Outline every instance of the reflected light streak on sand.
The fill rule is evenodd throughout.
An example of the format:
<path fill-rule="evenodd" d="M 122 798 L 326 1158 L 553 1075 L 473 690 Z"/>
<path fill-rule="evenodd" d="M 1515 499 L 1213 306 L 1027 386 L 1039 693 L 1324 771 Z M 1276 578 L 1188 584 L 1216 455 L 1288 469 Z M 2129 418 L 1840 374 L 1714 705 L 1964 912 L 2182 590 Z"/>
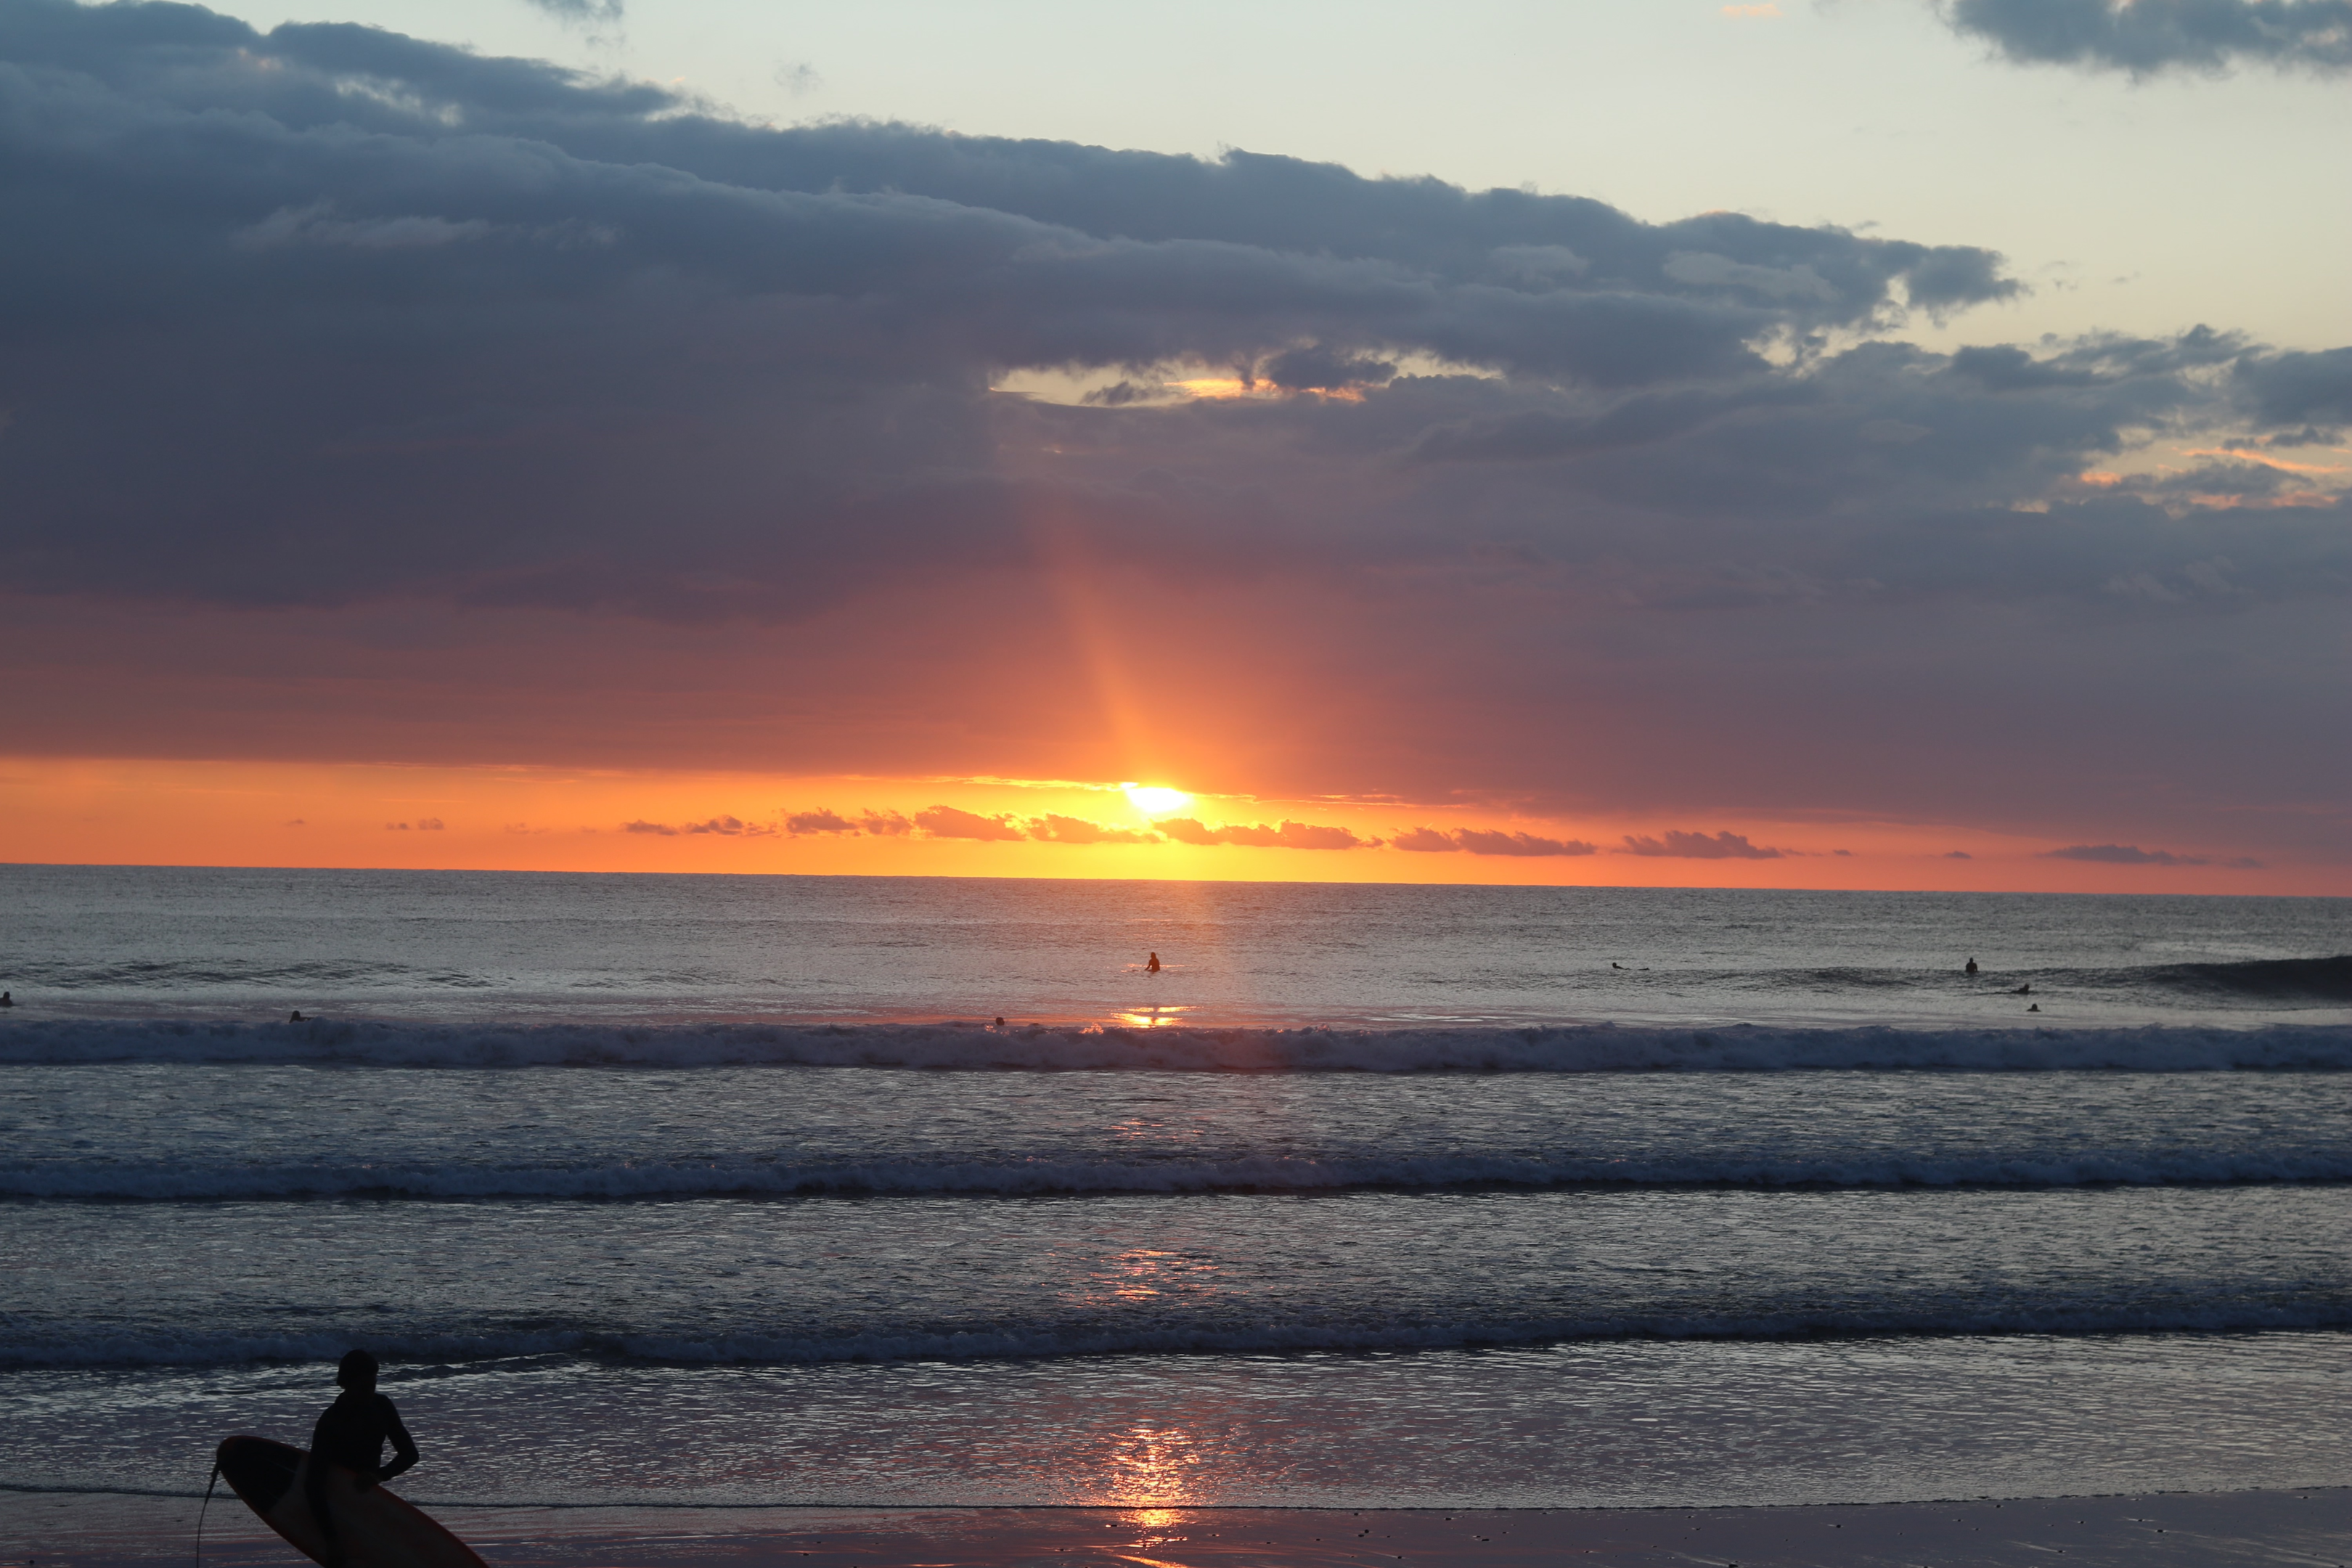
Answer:
<path fill-rule="evenodd" d="M 1119 1503 L 1134 1509 L 1127 1521 L 1148 1532 L 1164 1531 L 1179 1521 L 1172 1509 L 1192 1502 L 1194 1476 L 1202 1461 L 1190 1435 L 1181 1429 L 1137 1426 L 1114 1439 L 1108 1456 L 1111 1488 Z M 1140 1544 L 1153 1544 L 1150 1538 Z"/>

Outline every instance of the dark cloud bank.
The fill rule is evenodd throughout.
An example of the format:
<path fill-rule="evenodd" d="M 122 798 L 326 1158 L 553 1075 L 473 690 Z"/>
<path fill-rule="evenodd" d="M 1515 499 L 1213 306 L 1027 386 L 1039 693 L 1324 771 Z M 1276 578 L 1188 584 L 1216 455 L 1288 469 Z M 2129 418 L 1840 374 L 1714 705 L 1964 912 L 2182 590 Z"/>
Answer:
<path fill-rule="evenodd" d="M 2114 69 L 2145 77 L 2173 68 L 2214 71 L 2241 62 L 2329 73 L 2352 71 L 2352 0 L 1949 0 L 1945 14 L 1958 30 L 1988 40 L 2011 60 Z"/>
<path fill-rule="evenodd" d="M 670 657 L 715 627 L 791 628 L 865 605 L 867 648 L 791 677 L 801 709 L 854 687 L 885 635 L 940 635 L 925 594 L 992 605 L 1005 645 L 1028 633 L 1034 584 L 1076 562 L 1148 573 L 1121 619 L 1214 675 L 1217 658 L 1253 661 L 1256 733 L 1297 732 L 1230 786 L 1298 794 L 1478 786 L 1521 803 L 1929 810 L 2044 820 L 2074 796 L 2158 815 L 2063 834 L 2199 832 L 2218 803 L 2255 801 L 2313 844 L 2339 842 L 2342 743 L 2305 720 L 2341 692 L 2340 619 L 2352 573 L 2347 509 L 2272 458 L 2352 425 L 2352 349 L 2279 353 L 2219 329 L 1928 353 L 1893 337 L 1906 318 L 1996 304 L 2017 290 L 1993 253 L 1714 214 L 1653 226 L 1592 201 L 1390 178 L 1239 151 L 1214 161 L 851 122 L 779 130 L 734 121 L 669 91 L 334 24 L 257 31 L 196 6 L 0 2 L 0 574 L 21 601 L 321 616 L 406 604 L 596 625 L 588 662 L 632 642 Z M 2108 58 L 2122 29 L 2241 12 L 2324 66 L 2327 6 L 2142 5 L 2068 43 L 1991 3 L 1955 5 L 1955 22 L 2033 58 Z M 2154 435 L 2195 435 L 2210 452 L 2195 472 L 2078 479 Z M 1045 403 L 988 390 L 1011 373 L 1071 372 L 1092 398 Z M 1246 383 L 1256 396 L 1190 402 L 1163 390 L 1175 367 Z M 1456 852 L 1581 856 L 1576 841 L 1470 844 Z M 1372 734 L 1344 780 L 1309 775 L 1349 737 Z M 1238 696 L 1200 692 L 1195 724 L 1240 723 Z"/>

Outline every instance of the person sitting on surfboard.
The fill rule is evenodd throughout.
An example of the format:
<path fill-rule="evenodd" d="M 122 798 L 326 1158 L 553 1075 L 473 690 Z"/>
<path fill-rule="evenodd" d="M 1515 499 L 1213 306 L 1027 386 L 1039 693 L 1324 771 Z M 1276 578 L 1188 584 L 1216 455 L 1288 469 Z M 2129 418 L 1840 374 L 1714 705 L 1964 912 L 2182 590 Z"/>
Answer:
<path fill-rule="evenodd" d="M 331 1562 L 341 1561 L 341 1544 L 327 1497 L 326 1467 L 337 1466 L 354 1474 L 356 1489 L 364 1490 L 416 1465 L 420 1453 L 391 1400 L 376 1392 L 378 1363 L 366 1350 L 353 1349 L 341 1357 L 335 1380 L 342 1392 L 320 1417 L 312 1436 L 310 1462 L 305 1470 L 305 1492 L 312 1516 L 329 1542 Z M 389 1440 L 396 1453 L 391 1464 L 380 1465 L 383 1447 Z"/>
<path fill-rule="evenodd" d="M 1162 966 L 1155 951 L 1150 953 L 1145 973 L 1155 974 L 1159 973 Z"/>

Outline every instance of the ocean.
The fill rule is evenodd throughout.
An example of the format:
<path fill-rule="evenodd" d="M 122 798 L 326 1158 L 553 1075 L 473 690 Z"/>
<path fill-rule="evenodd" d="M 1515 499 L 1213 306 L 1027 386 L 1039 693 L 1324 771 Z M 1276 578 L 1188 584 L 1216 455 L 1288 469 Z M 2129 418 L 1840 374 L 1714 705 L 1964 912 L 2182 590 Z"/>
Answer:
<path fill-rule="evenodd" d="M 401 1489 L 428 1506 L 1002 1504 L 1548 1507 L 1861 1501 L 2352 1485 L 2352 900 L 27 867 L 1 867 L 0 1300 L 0 1485 L 195 1495 L 218 1438 L 240 1430 L 303 1442 L 344 1348 L 372 1347 L 426 1458 Z"/>

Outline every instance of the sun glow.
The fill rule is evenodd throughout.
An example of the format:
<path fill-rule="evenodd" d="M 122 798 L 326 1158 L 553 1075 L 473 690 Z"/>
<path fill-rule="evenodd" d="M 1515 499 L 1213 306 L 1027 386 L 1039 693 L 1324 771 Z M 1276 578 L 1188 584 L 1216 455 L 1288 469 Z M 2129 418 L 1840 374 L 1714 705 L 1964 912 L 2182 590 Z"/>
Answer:
<path fill-rule="evenodd" d="M 1193 796 L 1188 793 L 1169 787 L 1126 784 L 1121 786 L 1129 801 L 1139 811 L 1148 816 L 1156 816 L 1179 811 L 1192 804 Z"/>

